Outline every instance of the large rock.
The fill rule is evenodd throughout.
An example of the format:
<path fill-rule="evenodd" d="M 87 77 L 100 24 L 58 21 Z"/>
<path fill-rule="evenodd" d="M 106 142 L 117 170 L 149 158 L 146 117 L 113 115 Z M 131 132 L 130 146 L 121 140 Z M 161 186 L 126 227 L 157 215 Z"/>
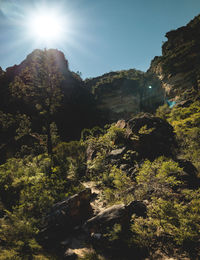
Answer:
<path fill-rule="evenodd" d="M 127 122 L 127 127 L 129 134 L 130 139 L 133 139 L 133 149 L 138 152 L 140 158 L 144 158 L 153 159 L 159 156 L 163 155 L 168 156 L 172 156 L 175 145 L 176 147 L 175 135 L 173 131 L 173 127 L 166 121 L 162 119 L 149 114 L 146 114 L 139 116 L 132 119 Z M 138 138 L 134 138 L 135 135 Z"/>
<path fill-rule="evenodd" d="M 87 188 L 79 193 L 72 196 L 62 201 L 55 204 L 52 208 L 49 214 L 45 217 L 43 227 L 39 235 L 41 241 L 47 241 L 54 240 L 58 241 L 61 240 L 73 231 L 74 228 L 80 225 L 90 217 L 92 216 L 92 209 L 90 204 L 91 194 L 91 190 Z"/>
<path fill-rule="evenodd" d="M 134 201 L 127 205 L 127 206 L 123 204 L 115 205 L 112 206 L 100 212 L 100 213 L 88 220 L 86 222 L 84 225 L 84 229 L 88 231 L 90 233 L 103 233 L 106 228 L 111 226 L 115 224 L 116 223 L 121 224 L 123 229 L 124 228 L 128 226 L 129 224 L 131 216 L 135 213 L 138 216 L 146 217 L 147 210 L 145 204 L 142 202 L 138 201 Z"/>

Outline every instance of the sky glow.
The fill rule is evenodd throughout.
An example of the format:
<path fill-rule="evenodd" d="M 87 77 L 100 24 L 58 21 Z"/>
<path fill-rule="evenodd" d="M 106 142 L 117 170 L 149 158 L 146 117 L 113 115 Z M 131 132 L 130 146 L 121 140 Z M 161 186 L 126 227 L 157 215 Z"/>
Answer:
<path fill-rule="evenodd" d="M 54 48 L 62 51 L 69 62 L 70 69 L 73 71 L 80 71 L 83 78 L 99 76 L 107 72 L 134 68 L 144 71 L 148 69 L 153 58 L 162 54 L 162 44 L 166 41 L 165 34 L 169 31 L 185 25 L 193 18 L 200 13 L 200 0 L 170 0 L 166 1 L 162 0 L 128 0 L 124 1 L 118 0 L 74 0 L 0 0 L 0 65 L 4 70 L 8 67 L 20 63 L 35 49 Z"/>
<path fill-rule="evenodd" d="M 60 19 L 59 15 L 57 15 L 54 13 L 48 13 L 44 11 L 40 13 L 30 17 L 29 21 L 28 22 L 29 32 L 30 36 L 39 40 L 39 41 L 43 41 L 47 43 L 48 44 L 53 42 L 57 42 L 61 40 L 62 40 L 63 29 L 65 25 L 64 26 L 64 22 Z"/>

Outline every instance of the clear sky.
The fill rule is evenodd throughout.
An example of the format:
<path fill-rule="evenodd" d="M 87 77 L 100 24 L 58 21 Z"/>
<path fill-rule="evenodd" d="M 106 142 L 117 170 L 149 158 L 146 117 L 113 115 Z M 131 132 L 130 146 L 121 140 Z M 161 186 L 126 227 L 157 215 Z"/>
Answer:
<path fill-rule="evenodd" d="M 161 55 L 161 50 L 162 42 L 166 40 L 165 33 L 171 30 L 187 24 L 192 19 L 200 13 L 200 0 L 72 0 L 4 0 L 0 0 L 0 66 L 4 69 L 15 64 L 19 64 L 31 52 L 37 48 L 56 48 L 64 52 L 65 56 L 69 62 L 70 69 L 74 71 L 80 71 L 83 78 L 98 76 L 111 71 L 134 68 L 144 71 L 148 69 L 151 61 L 154 57 Z M 48 42 L 40 39 L 39 35 L 34 34 L 30 26 L 30 20 L 37 20 L 37 14 L 48 13 L 53 14 L 55 12 L 58 19 L 62 19 L 62 37 L 57 37 L 54 41 Z"/>

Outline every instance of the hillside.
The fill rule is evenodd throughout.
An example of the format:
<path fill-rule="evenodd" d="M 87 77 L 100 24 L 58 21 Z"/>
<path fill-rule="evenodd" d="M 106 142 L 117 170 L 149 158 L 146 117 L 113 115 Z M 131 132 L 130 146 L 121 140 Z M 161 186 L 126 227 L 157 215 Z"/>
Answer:
<path fill-rule="evenodd" d="M 199 29 L 200 15 L 187 25 L 167 34 L 168 41 L 163 45 L 163 55 L 152 60 L 150 69 L 146 73 L 133 69 L 107 73 L 101 76 L 83 81 L 78 74 L 70 71 L 63 53 L 57 50 L 35 50 L 20 64 L 9 68 L 5 71 L 0 71 L 0 260 L 25 259 L 59 260 L 64 259 L 93 260 L 174 259 L 200 259 L 200 253 L 200 137 L 199 62 Z"/>

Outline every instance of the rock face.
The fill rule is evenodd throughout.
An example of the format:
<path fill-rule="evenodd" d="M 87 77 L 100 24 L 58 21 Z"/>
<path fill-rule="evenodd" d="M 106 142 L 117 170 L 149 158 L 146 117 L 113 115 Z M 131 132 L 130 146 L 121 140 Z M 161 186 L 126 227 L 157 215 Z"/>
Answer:
<path fill-rule="evenodd" d="M 50 250 L 58 248 L 60 257 L 59 259 L 77 259 L 77 254 L 80 254 L 82 250 L 87 250 L 86 244 L 92 237 L 96 239 L 101 238 L 103 233 L 107 231 L 107 228 L 117 223 L 121 224 L 122 229 L 126 231 L 129 226 L 132 214 L 143 217 L 147 217 L 147 206 L 141 201 L 134 201 L 127 205 L 123 204 L 113 206 L 106 209 L 103 209 L 97 214 L 93 216 L 92 203 L 90 205 L 91 195 L 91 190 L 87 188 L 81 192 L 72 196 L 67 199 L 57 203 L 53 206 L 49 214 L 44 218 L 44 226 L 38 236 L 38 240 L 42 245 Z M 93 233 L 98 232 L 99 234 Z"/>
<path fill-rule="evenodd" d="M 147 210 L 145 204 L 139 201 L 134 201 L 127 205 L 121 204 L 112 206 L 104 210 L 97 215 L 90 219 L 86 221 L 85 225 L 84 223 L 84 228 L 90 232 L 88 233 L 103 233 L 106 228 L 118 223 L 122 225 L 122 228 L 127 227 L 129 224 L 131 216 L 135 213 L 138 216 L 146 217 L 146 212 Z"/>
<path fill-rule="evenodd" d="M 168 40 L 163 44 L 162 49 L 162 57 L 155 57 L 151 64 L 150 70 L 149 71 L 156 74 L 160 79 L 162 81 L 162 85 L 165 90 L 166 94 L 168 98 L 177 99 L 181 96 L 183 99 L 191 96 L 192 95 L 197 95 L 200 90 L 200 54 L 199 50 L 200 40 L 200 15 L 199 15 L 186 25 L 176 30 L 171 31 L 166 34 Z"/>
<path fill-rule="evenodd" d="M 57 203 L 53 206 L 49 214 L 45 217 L 42 231 L 40 233 L 40 240 L 47 241 L 55 240 L 59 238 L 60 240 L 68 235 L 72 232 L 75 227 L 80 225 L 90 217 L 92 216 L 92 209 L 90 204 L 91 194 L 91 189 L 86 189 L 81 192 L 72 196 L 65 200 Z"/>
<path fill-rule="evenodd" d="M 127 119 L 141 111 L 146 111 L 144 110 L 153 111 L 157 107 L 162 104 L 163 104 L 164 96 L 163 90 L 162 90 L 159 79 L 150 73 L 146 73 L 132 69 L 126 71 L 112 72 L 108 73 L 96 78 L 86 80 L 85 82 L 86 86 L 94 96 L 96 104 L 98 109 L 101 113 L 104 120 L 108 122 L 113 122 L 118 120 L 121 118 Z"/>

